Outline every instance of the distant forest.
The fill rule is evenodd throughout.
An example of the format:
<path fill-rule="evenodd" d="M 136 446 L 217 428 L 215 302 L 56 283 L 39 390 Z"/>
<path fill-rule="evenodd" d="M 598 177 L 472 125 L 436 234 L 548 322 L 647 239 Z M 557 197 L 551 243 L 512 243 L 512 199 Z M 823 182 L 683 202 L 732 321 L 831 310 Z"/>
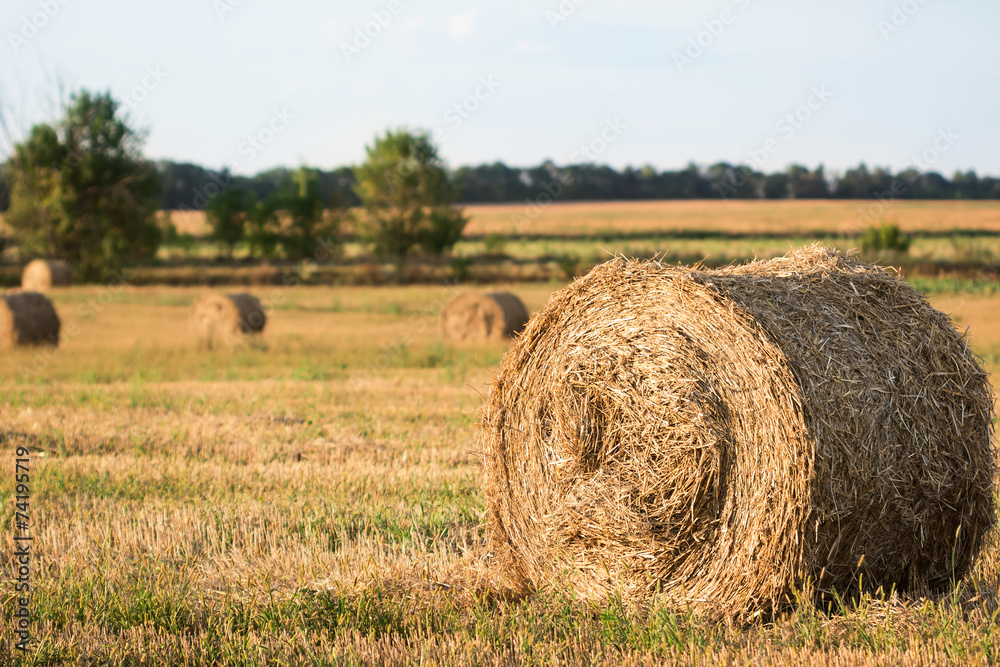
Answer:
<path fill-rule="evenodd" d="M 501 163 L 454 169 L 452 176 L 461 203 L 519 203 L 554 200 L 561 201 L 695 199 L 877 199 L 1000 199 L 1000 178 L 980 177 L 973 171 L 955 173 L 950 179 L 936 172 L 922 173 L 913 169 L 894 174 L 890 169 L 861 166 L 831 177 L 821 166 L 814 170 L 794 164 L 781 172 L 766 174 L 742 166 L 719 163 L 705 168 L 692 164 L 681 170 L 659 171 L 649 166 L 619 171 L 608 166 L 591 164 L 559 167 L 548 161 L 534 168 L 513 168 Z M 161 183 L 161 208 L 167 210 L 201 210 L 221 188 L 236 184 L 263 199 L 277 189 L 293 170 L 278 168 L 249 177 L 234 176 L 192 164 L 163 161 L 156 163 Z M 354 175 L 349 166 L 329 171 L 318 170 L 321 190 L 329 206 L 355 206 L 360 203 L 353 189 Z M 0 210 L 6 209 L 6 191 L 0 182 Z"/>

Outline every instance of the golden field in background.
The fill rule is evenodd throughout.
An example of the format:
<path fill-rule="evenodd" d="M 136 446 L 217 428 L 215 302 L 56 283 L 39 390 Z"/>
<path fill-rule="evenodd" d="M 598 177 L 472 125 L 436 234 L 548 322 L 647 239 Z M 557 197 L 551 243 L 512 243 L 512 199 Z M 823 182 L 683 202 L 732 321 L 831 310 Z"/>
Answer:
<path fill-rule="evenodd" d="M 1000 201 L 897 201 L 870 216 L 867 211 L 879 202 L 854 200 L 671 200 L 666 201 L 592 202 L 558 202 L 533 209 L 525 202 L 509 204 L 472 204 L 464 207 L 470 218 L 465 234 L 476 236 L 494 233 L 506 236 L 535 235 L 673 234 L 696 231 L 741 234 L 785 234 L 792 236 L 805 233 L 854 234 L 871 224 L 884 221 L 897 224 L 906 232 L 943 232 L 955 230 L 1000 231 Z M 200 236 L 209 232 L 203 211 L 171 211 L 169 215 L 178 232 Z"/>

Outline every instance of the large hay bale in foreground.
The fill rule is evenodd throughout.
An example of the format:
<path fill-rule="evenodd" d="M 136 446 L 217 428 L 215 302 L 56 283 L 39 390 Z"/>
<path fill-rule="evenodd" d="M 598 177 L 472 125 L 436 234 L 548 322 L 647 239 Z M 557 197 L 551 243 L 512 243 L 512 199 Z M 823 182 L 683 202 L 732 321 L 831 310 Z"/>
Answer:
<path fill-rule="evenodd" d="M 440 321 L 441 331 L 445 338 L 458 341 L 475 340 L 501 340 L 513 337 L 523 329 L 529 318 L 528 313 L 522 301 L 514 294 L 507 292 L 481 294 L 469 293 L 459 295 L 449 302 L 442 311 Z"/>
<path fill-rule="evenodd" d="M 992 391 L 965 338 L 910 286 L 883 270 L 817 245 L 781 258 L 713 271 L 615 259 L 554 294 L 505 356 L 481 416 L 488 516 L 498 560 L 519 581 L 537 586 L 562 579 L 585 597 L 601 598 L 612 592 L 643 598 L 658 589 L 670 603 L 711 615 L 742 616 L 773 608 L 811 578 L 821 589 L 877 586 L 913 591 L 938 590 L 967 573 L 995 517 L 993 500 Z"/>
<path fill-rule="evenodd" d="M 21 288 L 26 291 L 37 292 L 45 292 L 53 287 L 73 285 L 73 273 L 69 264 L 61 260 L 49 260 L 35 259 L 27 264 L 22 273 Z"/>
<path fill-rule="evenodd" d="M 236 294 L 212 294 L 204 296 L 194 304 L 191 319 L 191 328 L 202 345 L 208 347 L 232 347 L 261 334 L 266 324 L 266 315 L 260 301 L 251 294 L 240 293 Z"/>
<path fill-rule="evenodd" d="M 17 292 L 0 296 L 0 348 L 8 348 L 18 346 L 37 346 L 41 345 L 58 346 L 61 326 L 61 322 L 50 300 L 42 294 L 35 292 Z"/>

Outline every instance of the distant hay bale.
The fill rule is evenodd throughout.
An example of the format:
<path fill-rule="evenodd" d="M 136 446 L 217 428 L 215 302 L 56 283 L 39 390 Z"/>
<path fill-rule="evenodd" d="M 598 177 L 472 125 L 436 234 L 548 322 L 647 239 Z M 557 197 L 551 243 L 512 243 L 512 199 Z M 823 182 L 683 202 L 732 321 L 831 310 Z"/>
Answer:
<path fill-rule="evenodd" d="M 61 322 L 50 300 L 40 293 L 23 291 L 0 296 L 0 348 L 7 348 L 19 346 L 37 346 L 46 345 L 56 347 L 59 342 Z"/>
<path fill-rule="evenodd" d="M 440 320 L 441 330 L 445 338 L 458 341 L 475 340 L 500 340 L 514 336 L 522 330 L 528 321 L 528 313 L 522 301 L 514 294 L 507 292 L 481 294 L 468 293 L 459 295 L 448 303 L 442 311 Z"/>
<path fill-rule="evenodd" d="M 995 520 L 991 431 L 993 398 L 987 375 L 950 320 L 894 275 L 820 245 L 781 258 L 717 270 L 664 266 L 656 262 L 610 261 L 553 295 L 506 354 L 483 409 L 481 421 L 488 516 L 497 561 L 518 585 L 537 587 L 562 580 L 584 597 L 600 599 L 614 592 L 642 599 L 658 590 L 670 604 L 713 616 L 748 617 L 788 600 L 794 589 L 812 580 L 820 590 L 879 587 L 916 592 L 941 590 L 967 573 Z"/>
<path fill-rule="evenodd" d="M 260 301 L 251 294 L 240 293 L 236 294 L 209 294 L 195 302 L 191 318 L 191 326 L 200 344 L 206 347 L 232 347 L 261 334 L 266 324 L 266 315 Z"/>
<path fill-rule="evenodd" d="M 73 285 L 73 274 L 70 266 L 67 262 L 60 260 L 49 260 L 35 259 L 27 264 L 23 270 L 21 284 L 23 290 L 34 292 L 45 292 L 53 287 Z"/>

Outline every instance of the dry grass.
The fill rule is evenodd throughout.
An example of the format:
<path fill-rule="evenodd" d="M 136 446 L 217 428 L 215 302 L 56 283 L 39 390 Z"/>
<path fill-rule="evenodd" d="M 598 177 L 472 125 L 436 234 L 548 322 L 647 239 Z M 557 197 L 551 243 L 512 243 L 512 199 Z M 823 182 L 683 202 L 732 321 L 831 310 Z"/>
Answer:
<path fill-rule="evenodd" d="M 436 316 L 455 292 L 447 288 L 284 288 L 259 294 L 269 312 L 267 350 L 199 352 L 186 333 L 190 308 L 200 289 L 123 289 L 108 300 L 102 287 L 74 287 L 52 297 L 65 324 L 80 327 L 56 353 L 14 349 L 0 361 L 0 457 L 10 462 L 19 443 L 32 447 L 32 516 L 38 557 L 34 563 L 37 664 L 553 664 L 983 664 L 1000 659 L 995 591 L 1000 579 L 995 541 L 976 565 L 967 590 L 954 598 L 843 601 L 828 611 L 807 605 L 767 626 L 727 627 L 657 606 L 592 605 L 555 592 L 511 601 L 476 595 L 482 567 L 476 556 L 487 542 L 482 526 L 481 468 L 474 423 L 491 372 L 506 346 L 441 343 Z M 946 306 L 972 328 L 973 345 L 986 352 L 1000 347 L 1000 330 L 991 326 L 1000 298 L 951 296 Z M 4 565 L 10 568 L 13 485 L 0 484 Z M 517 287 L 529 310 L 542 308 L 553 286 Z M 0 664 L 14 658 L 9 625 L 0 626 Z M 4 581 L 3 615 L 12 610 L 10 581 Z"/>

